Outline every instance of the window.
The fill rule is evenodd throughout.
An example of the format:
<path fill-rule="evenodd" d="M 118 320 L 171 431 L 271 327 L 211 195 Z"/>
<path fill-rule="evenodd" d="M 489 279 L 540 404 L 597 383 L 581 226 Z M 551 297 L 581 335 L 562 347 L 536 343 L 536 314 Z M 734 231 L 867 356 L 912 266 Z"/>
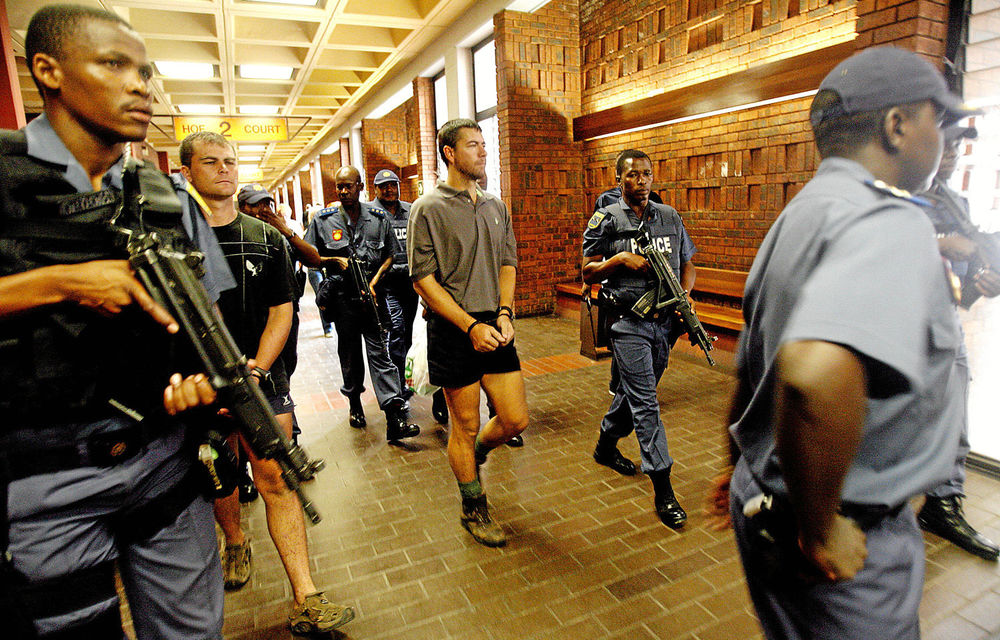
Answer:
<path fill-rule="evenodd" d="M 476 120 L 482 129 L 487 151 L 487 163 L 486 167 L 487 189 L 491 194 L 501 197 L 500 180 L 500 167 L 499 124 L 497 113 L 498 96 L 495 42 L 492 37 L 473 49 L 473 67 Z"/>

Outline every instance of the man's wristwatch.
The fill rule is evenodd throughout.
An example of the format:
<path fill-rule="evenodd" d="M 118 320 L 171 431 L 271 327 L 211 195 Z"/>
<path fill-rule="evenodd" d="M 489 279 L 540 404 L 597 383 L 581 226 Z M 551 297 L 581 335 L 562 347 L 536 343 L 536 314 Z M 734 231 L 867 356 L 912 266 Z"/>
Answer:
<path fill-rule="evenodd" d="M 263 368 L 258 366 L 259 367 L 255 367 L 251 370 L 249 375 L 256 376 L 260 381 L 264 382 L 270 380 L 271 374 L 269 370 Z"/>

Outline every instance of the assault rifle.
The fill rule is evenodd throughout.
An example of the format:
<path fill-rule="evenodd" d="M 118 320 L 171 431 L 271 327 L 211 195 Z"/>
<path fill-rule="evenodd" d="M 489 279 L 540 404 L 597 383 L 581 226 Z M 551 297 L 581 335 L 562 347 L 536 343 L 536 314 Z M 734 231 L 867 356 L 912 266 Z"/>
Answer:
<path fill-rule="evenodd" d="M 347 247 L 349 252 L 348 259 L 348 272 L 356 287 L 356 293 L 360 301 L 363 313 L 369 316 L 377 328 L 381 346 L 388 354 L 388 344 L 389 332 L 382 322 L 380 317 L 377 303 L 369 286 L 369 281 L 365 275 L 353 246 L 349 243 Z"/>
<path fill-rule="evenodd" d="M 123 194 L 121 208 L 112 221 L 112 226 L 130 255 L 128 259 L 138 278 L 150 295 L 176 319 L 201 362 L 208 380 L 217 393 L 221 405 L 227 407 L 236 418 L 241 433 L 255 456 L 274 460 L 280 466 L 284 483 L 296 494 L 306 514 L 314 524 L 320 521 L 320 516 L 302 489 L 301 483 L 312 479 L 326 464 L 321 460 L 310 460 L 303 449 L 290 441 L 279 424 L 258 385 L 249 379 L 246 357 L 242 354 L 199 281 L 196 269 L 200 269 L 203 256 L 200 252 L 177 250 L 169 239 L 155 231 L 146 231 L 143 219 L 145 198 L 140 187 L 140 162 L 129 157 L 123 171 Z M 135 230 L 121 224 L 135 225 Z M 153 182 L 152 190 L 161 186 Z"/>
<path fill-rule="evenodd" d="M 981 295 L 975 286 L 972 275 L 979 271 L 988 269 L 996 271 L 1000 270 L 1000 234 L 983 232 L 972 222 L 961 203 L 952 191 L 946 188 L 942 189 L 935 188 L 921 194 L 922 198 L 928 199 L 935 207 L 936 211 L 946 216 L 958 234 L 971 240 L 976 245 L 976 252 L 969 260 L 967 277 L 963 279 L 960 305 L 967 310 Z"/>
<path fill-rule="evenodd" d="M 664 254 L 653 247 L 652 240 L 643 219 L 635 231 L 635 239 L 639 253 L 646 258 L 652 269 L 657 282 L 655 287 L 644 294 L 631 308 L 632 312 L 643 318 L 659 312 L 675 311 L 683 322 L 691 344 L 702 349 L 710 365 L 714 366 L 715 362 L 710 353 L 717 337 L 708 335 L 698 318 L 687 297 L 687 293 L 683 288 Z"/>

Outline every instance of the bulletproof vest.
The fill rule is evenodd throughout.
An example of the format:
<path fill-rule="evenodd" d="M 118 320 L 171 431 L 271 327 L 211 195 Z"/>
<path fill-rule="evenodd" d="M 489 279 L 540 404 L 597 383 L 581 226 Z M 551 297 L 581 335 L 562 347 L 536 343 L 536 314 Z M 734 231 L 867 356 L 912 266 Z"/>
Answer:
<path fill-rule="evenodd" d="M 621 306 L 630 306 L 656 284 L 652 279 L 632 272 L 622 270 L 611 275 L 604 286 L 608 288 L 608 293 L 613 294 Z M 680 269 L 680 259 L 679 248 L 680 234 L 673 221 L 662 213 L 653 224 L 647 223 L 655 248 L 667 254 L 668 262 L 677 274 Z M 611 239 L 612 247 L 612 255 L 625 251 L 639 254 L 635 241 L 635 229 L 638 225 L 631 220 L 619 201 L 603 208 L 614 220 L 618 235 Z"/>
<path fill-rule="evenodd" d="M 406 217 L 400 217 L 389 213 L 388 216 L 392 230 L 399 244 L 399 251 L 394 254 L 393 264 L 390 269 L 390 273 L 398 275 L 408 275 L 408 260 L 406 251 L 407 241 L 408 213 Z M 402 210 L 402 203 L 400 207 Z"/>
<path fill-rule="evenodd" d="M 173 339 L 142 310 L 132 305 L 110 318 L 71 303 L 38 308 L 0 322 L 0 429 L 38 424 L 87 421 L 118 414 L 110 400 L 144 415 L 162 406 L 162 391 L 175 368 Z M 121 207 L 122 193 L 115 188 L 80 194 L 62 175 L 64 168 L 29 157 L 24 132 L 2 131 L 0 141 L 0 277 L 48 266 L 128 257 L 124 245 L 109 223 Z M 140 170 L 139 181 L 148 202 L 141 225 L 144 230 L 156 230 L 182 249 L 181 208 L 165 175 L 149 167 Z M 139 220 L 120 220 L 126 228 L 139 229 Z"/>

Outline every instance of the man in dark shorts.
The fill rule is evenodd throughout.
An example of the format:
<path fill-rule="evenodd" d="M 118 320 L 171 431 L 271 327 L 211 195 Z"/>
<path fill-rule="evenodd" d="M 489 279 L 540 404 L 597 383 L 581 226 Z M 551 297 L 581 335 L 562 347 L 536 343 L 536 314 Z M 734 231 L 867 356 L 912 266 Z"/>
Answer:
<path fill-rule="evenodd" d="M 501 546 L 507 542 L 503 531 L 490 517 L 478 470 L 490 451 L 523 431 L 528 422 L 524 383 L 514 344 L 514 295 L 517 259 L 511 217 L 502 201 L 480 189 L 477 182 L 485 173 L 486 149 L 480 128 L 474 121 L 461 119 L 447 122 L 438 133 L 438 151 L 448 167 L 448 177 L 413 204 L 409 221 L 407 253 L 414 287 L 428 308 L 428 363 L 431 383 L 443 387 L 453 422 L 448 445 L 449 461 L 459 485 L 463 505 L 462 524 L 479 544 Z M 480 390 L 484 390 L 498 412 L 480 429 Z"/>
<path fill-rule="evenodd" d="M 179 148 L 183 175 L 188 182 L 186 190 L 202 209 L 214 230 L 237 281 L 237 287 L 220 297 L 219 308 L 239 348 L 257 363 L 251 375 L 259 383 L 287 437 L 292 438 L 294 405 L 289 394 L 288 380 L 281 354 L 291 326 L 295 288 L 287 245 L 274 227 L 237 211 L 232 197 L 236 191 L 238 172 L 235 150 L 225 138 L 212 132 L 199 132 L 186 137 Z M 269 532 L 291 583 L 294 605 L 288 623 L 297 631 L 307 628 L 313 632 L 327 632 L 348 622 L 354 617 L 353 609 L 333 604 L 316 587 L 311 577 L 304 518 L 296 496 L 286 485 L 276 461 L 258 458 L 248 450 L 255 483 L 265 504 Z M 233 496 L 216 501 L 216 517 L 226 536 L 224 567 L 227 589 L 241 588 L 250 578 L 250 538 L 244 535 L 239 523 L 239 503 L 234 490 Z"/>

